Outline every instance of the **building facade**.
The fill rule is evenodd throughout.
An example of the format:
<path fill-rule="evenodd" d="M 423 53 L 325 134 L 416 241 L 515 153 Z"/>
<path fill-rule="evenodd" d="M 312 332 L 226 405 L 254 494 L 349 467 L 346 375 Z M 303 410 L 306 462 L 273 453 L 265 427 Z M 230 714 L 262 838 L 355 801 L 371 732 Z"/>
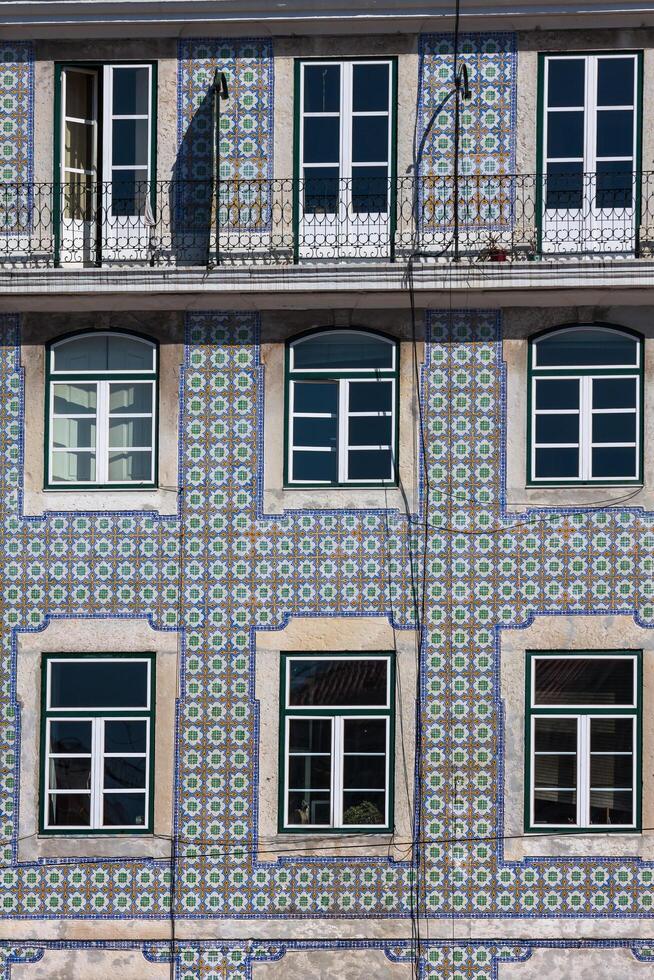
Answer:
<path fill-rule="evenodd" d="M 0 957 L 5 978 L 364 978 L 638 978 L 654 975 L 654 517 L 654 202 L 654 4 L 462 1 L 459 19 L 449 5 L 200 2 L 109 3 L 0 3 L 0 498 L 2 647 Z"/>

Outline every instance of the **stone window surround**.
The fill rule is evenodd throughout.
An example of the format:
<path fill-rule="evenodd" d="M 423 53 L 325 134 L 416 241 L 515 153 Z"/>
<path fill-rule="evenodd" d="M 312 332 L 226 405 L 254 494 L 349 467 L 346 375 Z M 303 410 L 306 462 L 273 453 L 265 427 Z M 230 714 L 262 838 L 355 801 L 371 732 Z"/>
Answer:
<path fill-rule="evenodd" d="M 375 976 L 384 980 L 407 980 L 413 973 L 411 961 L 399 963 L 391 960 L 382 949 L 332 948 L 320 949 L 287 949 L 281 958 L 270 962 L 252 962 L 252 980 L 279 980 L 283 977 L 287 980 L 305 980 L 310 977 L 331 980 L 345 977 L 349 980 L 367 980 Z"/>
<path fill-rule="evenodd" d="M 24 382 L 24 513 L 28 515 L 41 515 L 49 511 L 151 511 L 164 515 L 175 515 L 177 511 L 179 416 L 179 385 L 182 357 L 181 334 L 172 343 L 154 326 L 155 322 L 146 313 L 137 317 L 130 313 L 96 314 L 45 317 L 34 314 L 24 315 L 20 345 Z M 45 377 L 47 342 L 81 330 L 110 330 L 117 327 L 155 340 L 159 342 L 158 399 L 158 487 L 141 490 L 114 490 L 102 488 L 84 490 L 45 490 Z"/>
<path fill-rule="evenodd" d="M 517 513 L 531 507 L 585 507 L 600 504 L 606 506 L 617 505 L 628 496 L 629 506 L 654 510 L 654 454 L 650 451 L 654 440 L 654 387 L 647 381 L 654 376 L 654 331 L 651 327 L 654 317 L 654 309 L 642 307 L 636 310 L 632 308 L 508 309 L 504 312 L 502 354 L 506 369 L 506 511 Z M 644 336 L 643 431 L 643 487 L 631 485 L 559 486 L 527 486 L 528 378 L 528 354 L 529 338 L 543 330 L 591 323 L 632 329 Z"/>
<path fill-rule="evenodd" d="M 51 857 L 166 857 L 170 855 L 172 824 L 172 803 L 174 760 L 175 707 L 177 692 L 178 633 L 155 631 L 146 620 L 91 617 L 85 618 L 51 620 L 45 630 L 37 633 L 17 633 L 17 698 L 19 705 L 21 730 L 19 808 L 19 862 Z M 121 834 L 38 835 L 41 790 L 39 779 L 41 716 L 41 665 L 43 653 L 72 653 L 114 652 L 121 654 L 152 652 L 156 654 L 155 726 L 154 731 L 154 836 Z"/>
<path fill-rule="evenodd" d="M 298 617 L 290 620 L 285 629 L 272 631 L 259 630 L 256 634 L 255 697 L 259 707 L 260 731 L 267 733 L 259 742 L 258 813 L 259 860 L 275 860 L 278 852 L 291 851 L 298 843 L 298 834 L 278 832 L 279 767 L 278 760 L 280 706 L 279 701 L 281 652 L 307 652 L 396 650 L 394 781 L 394 833 L 374 833 L 362 835 L 361 846 L 356 852 L 358 856 L 390 856 L 398 861 L 406 859 L 406 841 L 411 839 L 414 784 L 415 700 L 417 669 L 417 638 L 414 630 L 394 630 L 387 617 Z M 328 856 L 351 855 L 351 837 L 343 830 L 346 840 L 343 848 L 337 834 L 306 833 L 301 835 L 302 852 L 307 855 Z M 392 843 L 393 835 L 400 841 L 397 845 Z"/>
<path fill-rule="evenodd" d="M 500 633 L 501 683 L 500 695 L 505 709 L 504 732 L 504 859 L 516 862 L 530 856 L 633 856 L 650 861 L 654 859 L 654 834 L 648 831 L 594 832 L 547 835 L 547 829 L 531 835 L 524 832 L 525 730 L 525 671 L 527 650 L 643 650 L 642 738 L 641 753 L 643 778 L 642 793 L 642 827 L 654 827 L 654 717 L 648 705 L 654 691 L 654 631 L 637 625 L 633 617 L 626 615 L 547 615 L 536 617 L 530 627 L 504 630 Z"/>
<path fill-rule="evenodd" d="M 168 963 L 160 962 L 152 962 L 147 959 L 142 948 L 126 949 L 53 949 L 45 949 L 43 956 L 33 963 L 13 963 L 11 967 L 11 980 L 76 980 L 105 980 L 109 977 L 119 977 L 123 980 L 170 980 L 170 967 Z"/>
<path fill-rule="evenodd" d="M 264 370 L 264 427 L 263 444 L 264 466 L 263 511 L 267 514 L 276 514 L 288 509 L 338 509 L 393 508 L 414 513 L 418 507 L 419 458 L 418 408 L 413 347 L 407 315 L 400 311 L 368 311 L 348 310 L 314 315 L 292 313 L 278 314 L 262 314 L 262 334 L 261 357 Z M 288 488 L 284 486 L 285 392 L 285 358 L 286 342 L 313 328 L 348 330 L 358 327 L 378 331 L 394 338 L 399 344 L 399 429 L 398 454 L 400 479 L 406 498 L 399 487 L 362 488 L 354 486 L 315 488 Z M 422 368 L 424 357 L 424 342 L 417 340 L 418 371 Z M 418 336 L 422 337 L 423 327 L 420 323 Z"/>

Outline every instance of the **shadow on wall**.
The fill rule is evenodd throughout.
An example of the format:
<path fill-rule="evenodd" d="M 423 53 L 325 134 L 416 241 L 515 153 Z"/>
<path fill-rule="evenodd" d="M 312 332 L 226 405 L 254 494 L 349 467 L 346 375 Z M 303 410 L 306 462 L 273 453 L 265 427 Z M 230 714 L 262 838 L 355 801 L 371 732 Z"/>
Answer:
<path fill-rule="evenodd" d="M 177 264 L 205 264 L 209 257 L 214 209 L 215 184 L 213 143 L 214 139 L 214 124 L 213 91 L 210 86 L 190 121 L 181 141 L 173 170 L 173 180 L 170 186 L 168 204 L 171 221 L 172 252 Z"/>

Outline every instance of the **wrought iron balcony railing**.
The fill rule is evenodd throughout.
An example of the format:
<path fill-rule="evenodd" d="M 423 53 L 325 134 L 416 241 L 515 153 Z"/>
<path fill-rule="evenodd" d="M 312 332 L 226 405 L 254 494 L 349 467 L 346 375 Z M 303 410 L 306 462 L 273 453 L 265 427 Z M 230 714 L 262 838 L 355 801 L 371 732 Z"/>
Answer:
<path fill-rule="evenodd" d="M 144 265 L 171 267 L 231 264 L 286 264 L 328 260 L 395 261 L 414 255 L 437 260 L 512 262 L 565 256 L 650 255 L 654 249 L 654 174 L 610 171 L 590 174 L 520 175 L 476 175 L 385 178 L 313 176 L 303 179 L 137 182 L 96 183 L 82 175 L 65 184 L 0 183 L 0 267 L 36 268 L 41 267 Z"/>

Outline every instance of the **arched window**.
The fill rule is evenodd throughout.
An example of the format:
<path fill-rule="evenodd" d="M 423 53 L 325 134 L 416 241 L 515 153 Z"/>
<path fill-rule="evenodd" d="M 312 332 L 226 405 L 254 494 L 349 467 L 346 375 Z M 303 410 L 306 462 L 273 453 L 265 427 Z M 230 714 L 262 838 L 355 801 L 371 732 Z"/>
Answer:
<path fill-rule="evenodd" d="M 641 478 L 642 340 L 634 334 L 617 328 L 594 325 L 583 325 L 554 330 L 533 340 L 530 347 L 530 482 L 556 484 L 578 482 L 601 483 L 639 482 Z"/>
<path fill-rule="evenodd" d="M 288 349 L 287 406 L 287 484 L 292 485 L 374 485 L 394 482 L 397 466 L 396 451 L 398 360 L 397 344 L 387 337 L 360 330 L 329 330 L 309 334 L 290 343 Z"/>
<path fill-rule="evenodd" d="M 153 341 L 125 333 L 98 331 L 70 336 L 51 344 L 48 351 L 47 406 L 48 438 L 48 465 L 47 484 L 51 487 L 97 487 L 128 488 L 153 485 L 155 481 L 157 346 Z"/>

